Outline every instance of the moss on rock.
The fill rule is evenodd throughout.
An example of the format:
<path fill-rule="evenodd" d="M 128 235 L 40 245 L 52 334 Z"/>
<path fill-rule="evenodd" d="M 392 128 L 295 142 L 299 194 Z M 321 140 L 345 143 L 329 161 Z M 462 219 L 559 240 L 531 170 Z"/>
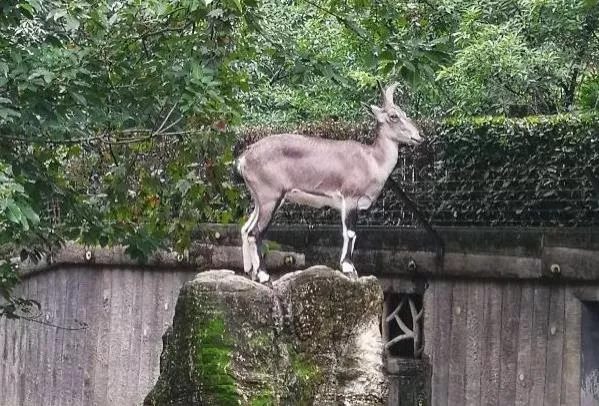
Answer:
<path fill-rule="evenodd" d="M 371 332 L 368 359 L 380 359 L 380 336 L 376 327 L 382 302 L 382 291 L 374 278 L 348 279 L 339 272 L 324 267 L 288 275 L 275 282 L 273 290 L 227 271 L 211 271 L 202 273 L 182 288 L 175 311 L 172 328 L 165 334 L 160 377 L 143 404 L 150 406 L 204 405 L 215 406 L 280 406 L 337 405 L 342 399 L 373 399 L 355 405 L 381 406 L 384 383 L 381 361 L 360 372 L 360 347 L 357 334 Z M 345 365 L 351 365 L 351 376 L 357 377 L 357 386 L 343 377 L 348 376 Z M 351 353 L 351 360 L 345 355 Z"/>

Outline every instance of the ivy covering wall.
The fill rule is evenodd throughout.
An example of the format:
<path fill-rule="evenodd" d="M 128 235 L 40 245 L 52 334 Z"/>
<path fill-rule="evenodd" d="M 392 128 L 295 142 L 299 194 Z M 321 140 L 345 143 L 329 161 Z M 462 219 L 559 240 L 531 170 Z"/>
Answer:
<path fill-rule="evenodd" d="M 560 115 L 556 116 L 538 116 L 515 119 L 500 117 L 483 117 L 419 123 L 427 142 L 417 148 L 403 150 L 393 176 L 434 225 L 523 226 L 582 226 L 599 225 L 599 125 L 596 116 Z M 373 136 L 369 124 L 348 124 L 336 122 L 325 122 L 290 128 L 254 128 L 243 130 L 242 142 L 246 145 L 269 133 L 284 131 L 295 131 L 309 135 L 337 139 L 355 139 L 369 143 Z M 409 225 L 416 224 L 412 214 L 404 209 L 402 202 L 387 187 L 375 207 L 361 217 L 362 224 Z M 275 221 L 282 223 L 337 223 L 339 215 L 335 212 L 306 209 L 287 204 Z"/>

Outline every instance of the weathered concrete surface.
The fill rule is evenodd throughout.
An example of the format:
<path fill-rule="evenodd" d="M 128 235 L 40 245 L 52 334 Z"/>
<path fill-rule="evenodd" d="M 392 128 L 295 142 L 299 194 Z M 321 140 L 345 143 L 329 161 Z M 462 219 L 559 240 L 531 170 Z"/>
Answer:
<path fill-rule="evenodd" d="M 374 276 L 352 280 L 337 271 L 324 267 L 313 267 L 307 270 L 291 273 L 276 281 L 272 290 L 226 270 L 203 272 L 183 287 L 176 307 L 172 330 L 165 334 L 165 343 L 161 361 L 161 374 L 155 387 L 148 395 L 144 404 L 153 406 L 172 405 L 246 405 L 250 406 L 303 405 L 337 405 L 376 406 L 385 404 L 387 392 L 382 362 L 382 344 L 378 326 L 383 297 L 380 285 Z"/>

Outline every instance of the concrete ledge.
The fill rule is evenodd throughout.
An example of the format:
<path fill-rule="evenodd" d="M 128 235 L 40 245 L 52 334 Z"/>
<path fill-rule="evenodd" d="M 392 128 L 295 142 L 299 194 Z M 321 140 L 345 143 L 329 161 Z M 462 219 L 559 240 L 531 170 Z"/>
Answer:
<path fill-rule="evenodd" d="M 178 253 L 174 251 L 158 251 L 144 263 L 140 263 L 126 254 L 126 247 L 122 246 L 108 247 L 90 247 L 68 242 L 61 249 L 37 263 L 29 261 L 19 264 L 19 272 L 22 278 L 34 273 L 61 266 L 85 265 L 91 267 L 138 267 L 180 270 L 187 269 L 201 270 L 226 268 L 242 270 L 243 266 L 240 247 L 197 243 L 184 253 Z M 300 253 L 273 250 L 269 252 L 266 261 L 266 267 L 274 272 L 283 272 L 305 268 L 305 256 Z"/>
<path fill-rule="evenodd" d="M 439 228 L 438 232 L 445 241 L 445 253 L 438 255 L 433 241 L 424 230 L 392 227 L 359 227 L 354 260 L 361 275 L 372 274 L 382 277 L 415 276 L 521 279 L 543 279 L 555 281 L 584 281 L 599 280 L 599 228 L 564 229 L 455 228 Z M 88 265 L 125 267 L 188 268 L 196 270 L 227 268 L 242 271 L 239 231 L 238 226 L 204 225 L 196 234 L 196 242 L 187 252 L 158 251 L 144 264 L 140 264 L 125 254 L 125 247 L 99 248 L 69 243 L 49 258 L 37 264 L 25 263 L 20 266 L 23 275 L 61 265 Z M 266 257 L 267 267 L 273 274 L 295 270 L 319 264 L 337 268 L 342 242 L 340 227 L 321 227 L 295 226 L 271 229 L 266 237 L 276 249 L 269 251 Z"/>

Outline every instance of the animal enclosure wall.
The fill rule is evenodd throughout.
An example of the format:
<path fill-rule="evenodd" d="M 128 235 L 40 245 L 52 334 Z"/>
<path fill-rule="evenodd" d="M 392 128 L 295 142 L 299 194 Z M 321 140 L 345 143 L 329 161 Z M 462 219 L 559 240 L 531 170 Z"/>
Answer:
<path fill-rule="evenodd" d="M 423 337 L 426 371 L 413 359 L 388 358 L 391 385 L 390 406 L 419 406 L 417 397 L 402 396 L 419 375 L 431 375 L 426 389 L 432 406 L 474 405 L 599 406 L 599 270 L 599 233 L 595 230 L 489 230 L 455 229 L 439 230 L 447 245 L 441 258 L 426 234 L 415 229 L 360 229 L 355 262 L 361 274 L 376 274 L 387 292 L 420 296 L 415 305 L 424 309 Z M 184 256 L 164 252 L 144 268 L 132 266 L 132 260 L 103 249 L 94 249 L 88 262 L 85 247 L 71 246 L 55 256 L 53 265 L 27 275 L 18 293 L 39 300 L 44 310 L 40 322 L 0 320 L 0 406 L 74 405 L 139 405 L 158 376 L 162 334 L 171 322 L 179 288 L 200 269 L 242 268 L 237 229 L 221 228 L 204 236 L 203 245 Z M 337 229 L 274 229 L 270 236 L 279 246 L 269 253 L 269 270 L 288 271 L 291 265 L 301 268 L 316 264 L 337 265 L 341 237 Z M 88 324 L 86 329 L 78 329 L 77 319 Z M 552 272 L 555 265 L 562 271 Z"/>
<path fill-rule="evenodd" d="M 0 404 L 4 406 L 105 405 L 126 406 L 140 405 L 155 382 L 159 372 L 159 359 L 162 348 L 161 337 L 172 321 L 174 306 L 180 287 L 195 275 L 194 271 L 104 268 L 83 266 L 52 269 L 29 276 L 16 293 L 40 301 L 43 313 L 39 320 L 45 324 L 24 320 L 0 320 Z M 80 329 L 79 321 L 87 323 L 87 328 Z"/>
<path fill-rule="evenodd" d="M 431 385 L 433 405 L 547 405 L 581 406 L 581 301 L 575 296 L 576 286 L 525 281 L 453 280 L 433 279 L 424 297 L 425 319 L 425 352 L 430 358 L 432 365 Z"/>

